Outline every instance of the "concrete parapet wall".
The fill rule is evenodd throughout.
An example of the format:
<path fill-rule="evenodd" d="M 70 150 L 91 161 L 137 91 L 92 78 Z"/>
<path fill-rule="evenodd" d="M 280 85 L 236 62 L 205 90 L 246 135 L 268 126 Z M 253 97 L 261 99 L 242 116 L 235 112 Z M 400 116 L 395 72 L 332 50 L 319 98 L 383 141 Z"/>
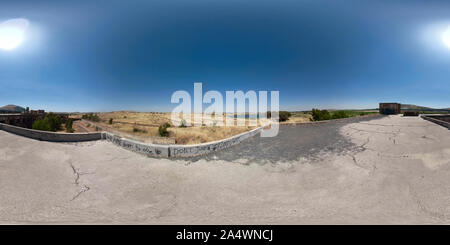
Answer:
<path fill-rule="evenodd" d="M 450 122 L 445 121 L 440 119 L 440 117 L 445 117 L 445 120 L 448 120 L 449 115 L 422 115 L 421 118 L 435 123 L 445 127 L 449 129 L 450 129 Z"/>
<path fill-rule="evenodd" d="M 144 143 L 130 139 L 124 138 L 109 132 L 75 133 L 60 133 L 36 130 L 19 127 L 0 123 L 0 129 L 12 133 L 26 137 L 38 140 L 56 142 L 75 142 L 97 140 L 103 139 L 128 150 L 151 157 L 177 157 L 175 158 L 189 157 L 202 155 L 228 148 L 229 147 L 235 145 L 248 138 L 254 136 L 262 131 L 262 127 L 246 132 L 234 136 L 223 140 L 193 145 L 164 145 Z"/>
<path fill-rule="evenodd" d="M 444 114 L 440 115 L 433 115 L 429 116 L 429 117 L 439 120 L 444 121 L 450 123 L 450 114 Z"/>
<path fill-rule="evenodd" d="M 107 132 L 101 132 L 102 139 L 109 141 L 116 145 L 131 151 L 146 155 L 152 157 L 169 157 L 169 145 L 163 145 L 149 144 L 129 139 L 123 138 L 117 135 Z"/>
<path fill-rule="evenodd" d="M 44 131 L 29 129 L 6 124 L 0 123 L 0 129 L 15 134 L 34 139 L 38 140 L 56 142 L 77 142 L 84 141 L 101 140 L 101 132 L 89 133 L 60 133 Z"/>
<path fill-rule="evenodd" d="M 171 145 L 155 144 L 145 143 L 122 137 L 116 134 L 107 131 L 102 132 L 102 138 L 126 149 L 149 156 L 154 157 L 189 157 L 207 154 L 227 148 L 240 142 L 261 132 L 262 127 L 256 129 L 233 136 L 233 137 L 217 141 L 193 145 L 179 145 L 169 144 Z M 100 129 L 105 130 L 94 123 L 87 120 L 82 120 L 96 126 Z"/>
<path fill-rule="evenodd" d="M 230 138 L 222 140 L 211 142 L 201 144 L 191 145 L 170 145 L 170 150 L 169 157 L 189 157 L 207 154 L 213 152 L 221 150 L 237 144 L 244 140 L 257 134 L 262 131 L 262 127 L 256 129 L 236 135 Z"/>
<path fill-rule="evenodd" d="M 102 139 L 109 141 L 116 145 L 131 151 L 146 155 L 152 157 L 174 157 L 176 158 L 189 157 L 207 154 L 224 149 L 239 143 L 244 140 L 261 132 L 262 128 L 258 128 L 247 132 L 245 132 L 227 139 L 207 143 L 192 145 L 166 145 L 150 144 L 137 141 L 121 137 L 108 132 L 102 132 Z"/>

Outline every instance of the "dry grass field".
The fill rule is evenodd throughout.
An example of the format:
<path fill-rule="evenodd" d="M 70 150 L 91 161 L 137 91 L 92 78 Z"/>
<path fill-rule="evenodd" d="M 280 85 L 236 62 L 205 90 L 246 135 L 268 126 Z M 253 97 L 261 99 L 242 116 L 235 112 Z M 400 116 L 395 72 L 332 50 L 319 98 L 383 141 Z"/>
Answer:
<path fill-rule="evenodd" d="M 113 132 L 122 136 L 148 143 L 171 144 L 193 144 L 204 143 L 223 139 L 254 129 L 256 126 L 249 126 L 248 120 L 242 119 L 234 119 L 235 123 L 238 120 L 244 120 L 245 126 L 207 126 L 208 122 L 204 121 L 204 125 L 200 127 L 177 127 L 171 124 L 171 113 L 143 112 L 121 111 L 114 111 L 116 112 L 98 113 L 100 122 L 88 123 L 80 121 L 76 121 L 73 126 L 76 132 L 87 132 L 99 130 L 96 125 L 107 131 Z M 158 130 L 159 126 L 167 123 L 172 125 L 167 129 L 169 133 L 169 137 L 160 137 Z M 81 115 L 73 115 L 72 118 L 81 118 Z M 112 118 L 112 124 L 108 123 Z"/>
<path fill-rule="evenodd" d="M 281 124 L 291 124 L 304 123 L 312 121 L 312 115 L 308 113 L 298 112 L 291 112 L 292 116 L 286 121 L 285 122 L 281 122 Z"/>
<path fill-rule="evenodd" d="M 208 120 L 204 119 L 202 126 L 197 126 L 177 127 L 173 125 L 170 113 L 120 111 L 97 113 L 100 122 L 88 123 L 81 121 L 75 121 L 73 127 L 76 132 L 88 132 L 100 130 L 106 130 L 125 137 L 148 143 L 169 144 L 196 144 L 209 142 L 224 139 L 254 129 L 256 126 L 249 125 L 249 119 L 242 115 L 232 119 L 234 122 L 234 126 L 219 126 L 218 119 L 214 118 Z M 290 118 L 286 121 L 280 123 L 282 124 L 299 124 L 313 121 L 311 113 L 305 112 L 292 112 Z M 167 138 L 159 136 L 158 127 L 168 122 L 172 126 L 167 128 L 168 134 Z M 257 126 L 261 126 L 266 120 L 257 121 Z M 70 116 L 76 118 L 81 118 L 81 114 Z M 191 124 L 193 125 L 194 114 L 191 114 Z M 223 124 L 225 125 L 226 117 L 222 116 Z M 108 123 L 112 118 L 112 124 Z M 178 123 L 183 120 L 177 119 Z M 237 126 L 239 122 L 241 126 Z"/>

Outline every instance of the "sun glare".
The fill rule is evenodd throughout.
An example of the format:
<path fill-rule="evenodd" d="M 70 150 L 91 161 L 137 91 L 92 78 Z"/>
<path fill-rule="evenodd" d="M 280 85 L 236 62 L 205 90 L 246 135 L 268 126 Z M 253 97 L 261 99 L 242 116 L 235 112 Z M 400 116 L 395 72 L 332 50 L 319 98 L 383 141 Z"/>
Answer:
<path fill-rule="evenodd" d="M 0 23 L 0 49 L 6 50 L 10 50 L 14 49 L 20 45 L 23 41 L 25 37 L 25 33 L 27 29 L 29 24 L 28 20 L 24 19 L 11 19 Z"/>
<path fill-rule="evenodd" d="M 443 34 L 442 37 L 442 39 L 443 43 L 448 47 L 446 48 L 450 48 L 450 25 Z"/>

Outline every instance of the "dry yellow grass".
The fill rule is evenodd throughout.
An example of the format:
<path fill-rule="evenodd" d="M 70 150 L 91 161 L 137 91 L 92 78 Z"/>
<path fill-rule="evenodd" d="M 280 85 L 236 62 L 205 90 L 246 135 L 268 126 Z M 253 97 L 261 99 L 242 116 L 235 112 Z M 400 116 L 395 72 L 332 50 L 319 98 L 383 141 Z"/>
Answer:
<path fill-rule="evenodd" d="M 100 122 L 94 123 L 106 130 L 120 135 L 124 137 L 130 138 L 148 143 L 171 144 L 193 144 L 204 143 L 218 140 L 228 138 L 233 136 L 255 128 L 255 126 L 250 126 L 248 119 L 241 118 L 233 119 L 235 125 L 239 121 L 244 123 L 244 126 L 219 126 L 218 119 L 214 118 L 202 121 L 205 124 L 218 125 L 218 126 L 184 127 L 176 127 L 172 125 L 171 118 L 171 113 L 143 112 L 121 111 L 114 111 L 116 112 L 99 113 Z M 311 121 L 311 115 L 303 113 L 293 113 L 292 117 L 287 121 L 282 123 L 303 123 Z M 169 137 L 160 137 L 157 128 L 167 122 L 173 126 L 168 129 L 169 133 Z M 79 132 L 87 130 L 95 131 L 95 126 L 84 125 L 77 121 L 75 129 Z M 194 114 L 191 114 L 191 123 L 193 124 Z M 112 117 L 114 123 L 110 124 L 108 123 Z M 225 124 L 226 117 L 223 115 L 223 124 Z M 81 118 L 81 115 L 75 115 L 74 118 Z M 257 126 L 261 125 L 259 120 Z M 180 123 L 182 119 L 178 119 Z"/>
<path fill-rule="evenodd" d="M 146 126 L 151 126 L 156 127 L 170 121 L 170 117 L 167 117 L 168 113 L 145 112 L 145 113 L 141 112 L 121 111 L 117 111 L 115 112 L 111 112 L 98 114 L 102 121 L 107 122 L 112 117 L 114 123 L 131 124 L 136 124 Z"/>
<path fill-rule="evenodd" d="M 283 122 L 280 123 L 283 124 L 291 124 L 304 123 L 309 122 L 313 120 L 311 114 L 301 113 L 293 113 L 291 117 L 287 121 Z"/>
<path fill-rule="evenodd" d="M 130 138 L 148 143 L 173 144 L 193 144 L 204 143 L 218 140 L 228 138 L 233 136 L 255 128 L 254 126 L 249 126 L 248 120 L 242 119 L 234 119 L 234 121 L 241 120 L 245 122 L 245 126 L 207 126 L 196 127 L 192 126 L 188 127 L 176 127 L 171 124 L 171 113 L 142 112 L 120 111 L 115 112 L 99 113 L 100 122 L 94 123 L 108 131 L 118 134 L 124 137 Z M 160 137 L 157 128 L 167 122 L 173 126 L 168 128 L 169 133 L 169 137 Z M 112 117 L 114 123 L 110 124 L 108 123 Z M 81 117 L 79 114 L 73 118 Z M 203 121 L 206 125 L 209 122 Z M 217 125 L 217 120 L 211 119 L 215 121 Z"/>
<path fill-rule="evenodd" d="M 193 144 L 204 143 L 218 140 L 227 138 L 244 132 L 250 130 L 255 127 L 236 127 L 238 126 L 230 127 L 220 127 L 215 126 L 211 127 L 185 127 L 187 128 L 173 127 L 169 128 L 168 130 L 171 136 L 175 137 L 177 144 Z"/>

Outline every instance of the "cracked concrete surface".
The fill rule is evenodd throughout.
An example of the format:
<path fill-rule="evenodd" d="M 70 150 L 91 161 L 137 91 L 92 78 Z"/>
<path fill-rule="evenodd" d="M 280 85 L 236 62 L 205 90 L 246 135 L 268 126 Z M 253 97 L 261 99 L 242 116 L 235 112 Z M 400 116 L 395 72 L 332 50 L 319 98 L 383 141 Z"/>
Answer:
<path fill-rule="evenodd" d="M 282 126 L 279 136 L 275 138 L 263 138 L 255 137 L 237 146 L 204 158 L 177 160 L 147 158 L 115 146 L 105 141 L 77 143 L 56 143 L 36 141 L 0 131 L 0 223 L 42 223 L 171 224 L 175 223 L 190 224 L 421 224 L 450 223 L 450 133 L 448 129 L 416 117 L 387 116 L 370 120 L 353 119 L 343 122 L 332 122 L 318 125 Z"/>
<path fill-rule="evenodd" d="M 71 159 L 68 159 L 69 163 L 75 177 L 74 183 L 76 186 L 80 186 L 80 178 L 82 175 L 89 174 L 89 173 L 80 172 L 80 170 L 74 166 Z M 78 191 L 76 195 L 75 194 L 71 200 L 72 201 L 79 197 L 79 196 L 85 192 L 90 190 L 90 187 L 86 185 L 82 185 L 81 189 Z"/>

